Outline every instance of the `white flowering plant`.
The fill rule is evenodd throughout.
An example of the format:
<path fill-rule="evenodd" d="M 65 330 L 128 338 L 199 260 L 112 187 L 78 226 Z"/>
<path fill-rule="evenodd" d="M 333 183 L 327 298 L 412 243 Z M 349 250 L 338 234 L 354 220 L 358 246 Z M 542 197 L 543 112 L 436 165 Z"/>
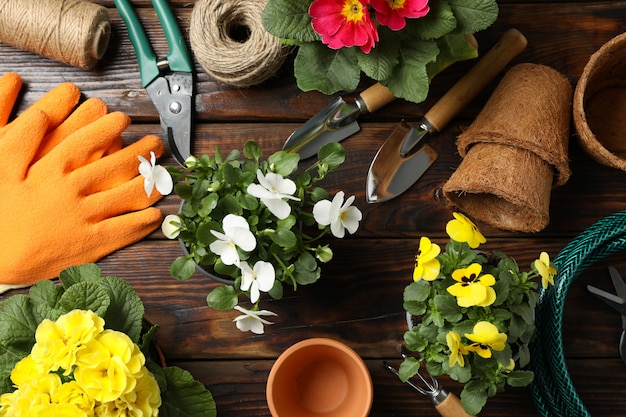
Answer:
<path fill-rule="evenodd" d="M 419 355 L 406 357 L 400 368 L 400 378 L 405 382 L 414 377 L 423 363 L 431 375 L 447 374 L 453 379 L 464 384 L 460 397 L 465 410 L 472 415 L 478 415 L 489 398 L 504 390 L 506 385 L 517 387 L 530 385 L 534 376 L 532 371 L 524 369 L 530 362 L 529 344 L 535 332 L 534 311 L 538 298 L 538 279 L 544 288 L 553 283 L 556 269 L 545 251 L 533 262 L 529 272 L 521 272 L 515 260 L 498 251 L 488 254 L 476 249 L 487 241 L 472 221 L 461 213 L 454 213 L 454 219 L 447 223 L 446 231 L 450 238 L 442 253 L 440 246 L 426 237 L 421 237 L 413 275 L 413 282 L 406 287 L 403 296 L 405 309 L 409 318 L 409 330 L 404 334 L 405 348 Z"/>
<path fill-rule="evenodd" d="M 13 417 L 46 416 L 99 417 L 163 417 L 185 415 L 216 417 L 216 407 L 211 393 L 188 372 L 180 368 L 163 364 L 154 340 L 157 327 L 145 320 L 143 303 L 129 284 L 121 278 L 111 276 L 103 277 L 98 266 L 93 263 L 67 268 L 59 274 L 61 286 L 47 280 L 38 283 L 31 287 L 28 294 L 16 294 L 0 302 L 0 416 Z"/>
<path fill-rule="evenodd" d="M 263 160 L 261 147 L 255 141 L 247 141 L 243 148 L 243 153 L 235 149 L 224 157 L 217 147 L 214 156 L 190 157 L 183 167 L 167 167 L 175 182 L 174 191 L 183 201 L 179 214 L 166 216 L 162 226 L 163 233 L 169 238 L 178 238 L 189 252 L 174 260 L 170 268 L 171 276 L 183 280 L 190 278 L 198 266 L 229 280 L 231 284 L 219 286 L 211 291 L 207 298 L 208 305 L 219 310 L 234 309 L 241 313 L 234 321 L 240 330 L 261 334 L 274 312 L 259 309 L 261 293 L 267 293 L 273 299 L 282 299 L 284 286 L 294 288 L 316 282 L 321 276 L 321 264 L 332 260 L 333 252 L 324 238 L 329 235 L 339 238 L 357 231 L 362 214 L 353 204 L 355 197 L 345 198 L 345 192 L 339 191 L 332 198 L 318 183 L 345 161 L 345 150 L 340 143 L 329 143 L 319 150 L 317 160 L 305 169 L 299 169 L 300 155 L 279 150 Z M 252 304 L 251 308 L 239 306 L 239 298 L 244 294 Z"/>

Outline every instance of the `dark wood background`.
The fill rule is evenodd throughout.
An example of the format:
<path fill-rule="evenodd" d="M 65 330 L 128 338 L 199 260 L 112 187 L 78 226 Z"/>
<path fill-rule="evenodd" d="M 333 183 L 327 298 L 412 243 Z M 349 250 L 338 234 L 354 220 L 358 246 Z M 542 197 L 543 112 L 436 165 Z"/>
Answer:
<path fill-rule="evenodd" d="M 142 241 L 110 255 L 99 262 L 104 272 L 127 278 L 145 302 L 147 318 L 161 326 L 158 339 L 169 362 L 187 368 L 212 391 L 221 417 L 270 416 L 264 393 L 267 376 L 275 358 L 294 342 L 311 337 L 331 337 L 347 343 L 367 361 L 373 379 L 375 393 L 371 416 L 433 416 L 438 415 L 428 400 L 404 386 L 381 366 L 384 359 L 396 363 L 405 325 L 401 293 L 410 280 L 419 237 L 426 235 L 439 242 L 445 239 L 444 229 L 452 210 L 439 191 L 460 161 L 454 145 L 455 137 L 473 120 L 495 86 L 495 81 L 430 143 L 439 152 L 439 160 L 407 193 L 387 203 L 375 205 L 365 203 L 365 179 L 369 165 L 379 146 L 401 119 L 416 120 L 474 63 L 458 63 L 434 79 L 429 97 L 421 106 L 399 100 L 360 120 L 361 132 L 344 142 L 348 161 L 325 183 L 328 188 L 355 195 L 364 217 L 357 235 L 332 243 L 336 258 L 325 268 L 321 282 L 286 294 L 282 301 L 266 301 L 263 307 L 278 313 L 276 323 L 259 336 L 240 333 L 232 322 L 234 311 L 218 312 L 207 308 L 205 297 L 217 284 L 197 274 L 185 283 L 169 277 L 169 264 L 181 253 L 177 242 L 164 239 L 158 230 Z M 267 153 L 280 149 L 288 135 L 327 103 L 330 98 L 315 92 L 303 93 L 296 88 L 290 59 L 275 77 L 259 86 L 238 89 L 213 81 L 197 63 L 194 154 L 212 153 L 216 144 L 227 151 L 251 139 L 259 141 Z M 531 62 L 548 65 L 563 73 L 575 85 L 589 57 L 603 44 L 626 29 L 626 1 L 527 2 L 508 0 L 500 2 L 500 15 L 494 26 L 476 35 L 483 53 L 487 51 L 507 28 L 515 27 L 528 37 L 528 48 L 511 63 Z M 626 259 L 618 253 L 588 269 L 573 286 L 567 299 L 564 321 L 564 344 L 568 365 L 580 395 L 594 416 L 623 416 L 626 405 L 626 369 L 616 352 L 621 329 L 619 315 L 586 292 L 588 282 L 608 290 L 612 289 L 606 267 L 613 264 L 626 275 Z M 0 45 L 0 73 L 15 71 L 23 77 L 25 85 L 19 108 L 20 112 L 44 93 L 63 81 L 74 81 L 86 97 L 100 97 L 114 110 L 124 111 L 134 119 L 124 136 L 127 143 L 148 134 L 160 134 L 157 112 L 140 84 L 136 60 L 125 27 L 111 1 L 96 1 L 110 9 L 113 34 L 106 55 L 93 71 L 84 71 L 5 45 Z M 478 224 L 488 240 L 485 249 L 502 249 L 526 269 L 543 249 L 553 257 L 574 237 L 595 222 L 626 207 L 626 173 L 596 164 L 580 149 L 572 127 L 570 156 L 573 175 L 567 184 L 552 191 L 550 225 L 537 234 L 510 233 Z M 537 416 L 529 390 L 511 388 L 489 401 L 481 416 Z M 158 54 L 165 56 L 168 49 L 155 13 L 148 0 L 133 2 Z M 178 0 L 170 2 L 186 34 L 194 1 Z M 158 204 L 165 214 L 175 212 L 180 200 L 171 195 Z M 458 394 L 459 386 L 443 377 L 444 384 Z M 170 157 L 161 164 L 176 163 Z"/>

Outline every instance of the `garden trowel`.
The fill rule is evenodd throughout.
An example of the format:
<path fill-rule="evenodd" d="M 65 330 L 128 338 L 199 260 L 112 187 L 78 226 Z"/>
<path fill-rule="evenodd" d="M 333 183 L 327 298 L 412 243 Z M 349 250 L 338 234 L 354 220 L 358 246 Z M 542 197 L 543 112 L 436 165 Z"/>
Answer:
<path fill-rule="evenodd" d="M 517 29 L 510 29 L 502 37 L 467 74 L 463 77 L 414 125 L 402 121 L 378 151 L 372 162 L 368 174 L 366 188 L 366 200 L 371 203 L 387 201 L 404 192 L 421 177 L 437 158 L 437 154 L 429 145 L 424 143 L 429 135 L 439 131 L 467 104 L 518 54 L 526 47 L 527 40 Z"/>
<path fill-rule="evenodd" d="M 391 91 L 380 83 L 376 83 L 359 94 L 353 102 L 347 102 L 341 97 L 336 98 L 320 111 L 290 135 L 282 149 L 289 152 L 298 152 L 302 160 L 314 156 L 323 145 L 332 142 L 338 142 L 358 132 L 360 128 L 356 121 L 359 116 L 376 111 L 396 98 Z"/>

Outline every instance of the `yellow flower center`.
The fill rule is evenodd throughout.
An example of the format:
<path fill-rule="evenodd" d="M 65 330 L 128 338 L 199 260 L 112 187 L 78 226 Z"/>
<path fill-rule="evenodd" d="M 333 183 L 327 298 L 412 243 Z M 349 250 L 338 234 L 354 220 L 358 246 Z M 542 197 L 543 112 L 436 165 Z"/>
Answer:
<path fill-rule="evenodd" d="M 405 0 L 388 0 L 389 5 L 392 10 L 400 9 L 404 8 Z"/>
<path fill-rule="evenodd" d="M 363 21 L 364 17 L 364 10 L 362 5 L 359 0 L 346 0 L 343 7 L 342 11 L 342 15 L 346 18 L 347 21 L 357 23 Z"/>

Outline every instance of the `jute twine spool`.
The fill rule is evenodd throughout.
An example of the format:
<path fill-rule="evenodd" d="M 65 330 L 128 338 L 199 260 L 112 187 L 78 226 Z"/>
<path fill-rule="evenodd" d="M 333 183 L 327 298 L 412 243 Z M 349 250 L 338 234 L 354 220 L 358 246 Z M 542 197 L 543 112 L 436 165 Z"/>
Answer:
<path fill-rule="evenodd" d="M 59 61 L 72 66 L 84 69 L 91 69 L 103 56 L 108 46 L 110 35 L 110 25 L 108 11 L 103 7 L 84 0 L 0 0 L 0 42 Z"/>
<path fill-rule="evenodd" d="M 190 44 L 198 62 L 209 75 L 220 82 L 238 87 L 246 87 L 259 84 L 275 75 L 287 56 L 286 48 L 278 38 L 268 33 L 262 25 L 262 15 L 267 0 L 200 0 L 194 7 L 191 18 L 190 31 Z"/>
<path fill-rule="evenodd" d="M 492 226 L 507 230 L 529 232 L 541 231 L 549 223 L 549 203 L 552 188 L 565 183 L 571 174 L 568 159 L 568 144 L 571 115 L 572 88 L 568 80 L 556 70 L 542 65 L 530 64 L 520 64 L 510 69 L 499 84 L 483 109 L 469 128 L 458 137 L 457 145 L 459 152 L 464 159 L 443 188 L 446 197 L 461 210 L 475 218 Z"/>
<path fill-rule="evenodd" d="M 581 145 L 589 155 L 601 164 L 626 171 L 626 70 L 626 34 L 622 34 L 607 42 L 595 53 L 591 57 L 585 67 L 576 87 L 574 98 L 573 111 L 574 123 Z"/>

